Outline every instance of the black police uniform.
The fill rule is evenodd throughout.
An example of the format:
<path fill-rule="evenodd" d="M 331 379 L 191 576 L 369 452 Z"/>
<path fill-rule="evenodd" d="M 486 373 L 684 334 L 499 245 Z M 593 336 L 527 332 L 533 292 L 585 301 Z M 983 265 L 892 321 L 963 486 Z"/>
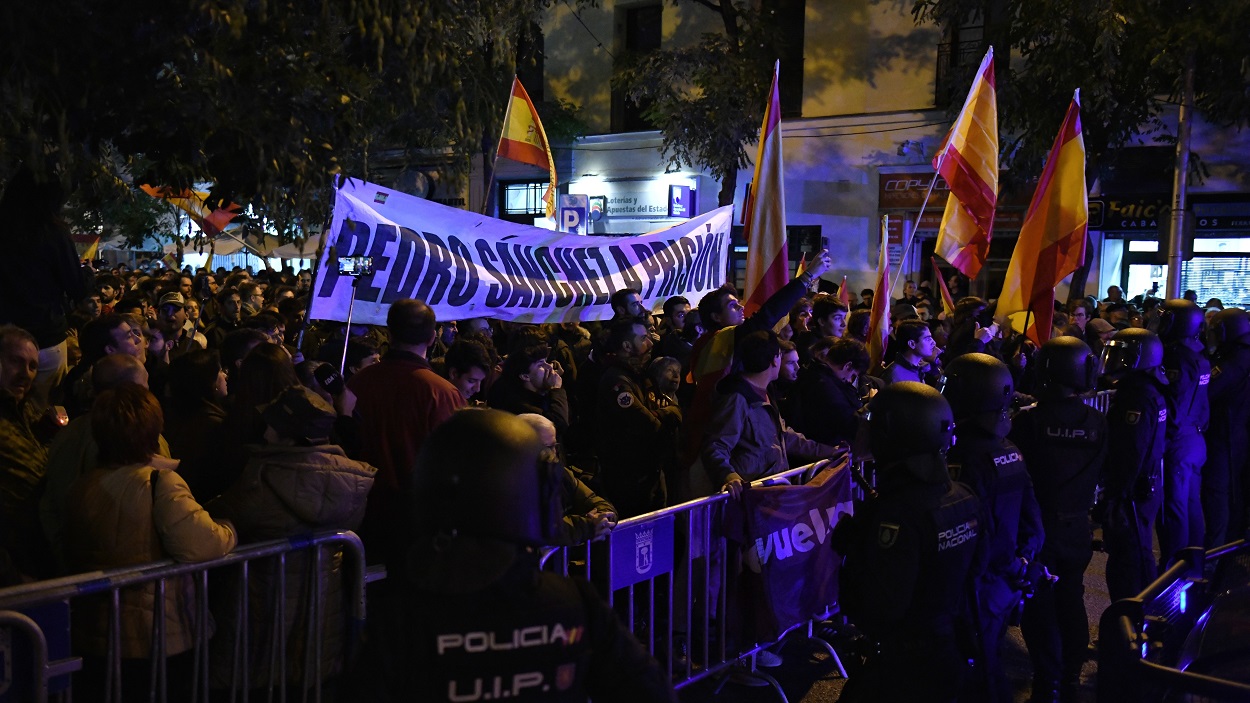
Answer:
<path fill-rule="evenodd" d="M 1039 584 L 1034 596 L 1026 602 L 1020 626 L 1033 664 L 1035 691 L 1062 691 L 1065 701 L 1074 694 L 1089 641 L 1088 620 L 1084 600 L 1084 573 L 1092 557 L 1090 511 L 1107 450 L 1107 420 L 1103 413 L 1085 404 L 1079 397 L 1044 398 L 1033 408 L 1015 417 L 1011 436 L 1022 453 L 1029 470 L 1045 530 L 1045 542 L 1037 558 L 1059 581 Z"/>
<path fill-rule="evenodd" d="M 1108 557 L 1105 576 L 1112 601 L 1135 596 L 1156 577 L 1157 569 L 1152 550 L 1152 528 L 1162 501 L 1162 464 L 1166 442 L 1167 406 L 1161 384 L 1152 370 L 1130 373 L 1117 383 L 1108 414 L 1108 457 L 1105 465 L 1106 513 L 1104 525 L 1104 539 Z"/>
<path fill-rule="evenodd" d="M 1032 561 L 1041 549 L 1045 535 L 1040 511 L 1029 474 L 1019 449 L 1013 443 L 968 422 L 956 426 L 957 443 L 949 453 L 953 478 L 969 485 L 981 501 L 986 546 L 978 563 L 974 565 L 977 625 L 983 652 L 978 667 L 987 678 L 989 700 L 1011 700 L 999 658 L 999 650 L 1013 611 L 1018 607 L 1022 596 L 1020 585 L 1026 573 L 1025 564 Z"/>
<path fill-rule="evenodd" d="M 494 700 L 555 702 L 616 701 L 676 701 L 660 667 L 629 634 L 588 583 L 541 571 L 532 555 L 525 555 L 485 590 L 473 592 L 431 592 L 421 590 L 400 578 L 379 583 L 379 592 L 370 594 L 370 617 L 358 663 L 345 685 L 345 699 L 365 701 L 483 701 Z"/>
<path fill-rule="evenodd" d="M 1241 537 L 1247 525 L 1244 508 L 1247 488 L 1244 482 L 1250 445 L 1250 337 L 1224 344 L 1213 359 L 1209 389 L 1210 429 L 1207 435 L 1207 462 L 1203 468 L 1201 489 L 1205 527 L 1205 546 L 1211 548 Z"/>
<path fill-rule="evenodd" d="M 598 429 L 596 439 L 603 493 L 616 507 L 621 518 L 639 515 L 664 507 L 666 502 L 666 487 L 661 469 L 664 463 L 657 458 L 656 446 L 665 430 L 665 422 L 679 421 L 678 415 L 663 416 L 647 405 L 645 392 L 637 375 L 624 361 L 616 360 L 607 368 L 599 379 L 595 407 Z"/>
<path fill-rule="evenodd" d="M 844 613 L 869 637 L 879 642 L 879 653 L 868 661 L 864 670 L 850 677 L 843 691 L 841 701 L 953 701 L 961 686 L 960 675 L 969 652 L 961 652 L 959 632 L 968 630 L 966 622 L 970 572 L 980 529 L 980 504 L 969 488 L 950 481 L 944 459 L 935 455 L 915 457 L 880 470 L 879 499 L 865 504 L 850 524 L 844 545 L 845 564 L 840 573 L 840 599 Z"/>
<path fill-rule="evenodd" d="M 1208 387 L 1211 369 L 1197 341 L 1179 340 L 1165 346 L 1163 364 L 1168 381 L 1164 394 L 1168 402 L 1167 445 L 1164 456 L 1163 504 L 1157 525 L 1161 554 L 1165 565 L 1181 548 L 1203 545 L 1204 525 L 1200 493 L 1201 471 L 1207 457 L 1206 441 L 1203 436 L 1209 422 Z"/>

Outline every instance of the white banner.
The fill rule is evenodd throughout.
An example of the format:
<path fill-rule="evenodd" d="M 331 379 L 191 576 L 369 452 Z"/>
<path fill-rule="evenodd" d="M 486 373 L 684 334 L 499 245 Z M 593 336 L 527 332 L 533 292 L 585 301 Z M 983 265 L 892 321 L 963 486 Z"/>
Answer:
<path fill-rule="evenodd" d="M 640 289 L 644 307 L 656 311 L 669 296 L 683 295 L 693 303 L 725 282 L 732 215 L 729 205 L 658 232 L 629 237 L 575 236 L 513 223 L 445 206 L 358 180 L 351 180 L 337 191 L 333 219 L 315 284 L 311 315 L 315 319 L 346 321 L 354 279 L 339 272 L 338 257 L 372 257 L 373 271 L 356 279 L 352 322 L 385 325 L 390 303 L 403 298 L 419 298 L 432 307 L 439 320 L 490 317 L 521 322 L 549 322 L 609 319 L 613 315 L 607 300 L 614 291 L 626 288 Z"/>

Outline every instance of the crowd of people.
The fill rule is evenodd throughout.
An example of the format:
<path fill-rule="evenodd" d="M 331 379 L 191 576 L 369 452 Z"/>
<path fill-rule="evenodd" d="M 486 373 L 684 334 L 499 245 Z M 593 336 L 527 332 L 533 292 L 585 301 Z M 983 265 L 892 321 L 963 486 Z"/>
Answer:
<path fill-rule="evenodd" d="M 1112 598 L 1131 596 L 1159 573 L 1150 535 L 1157 528 L 1165 562 L 1183 547 L 1219 544 L 1244 530 L 1244 460 L 1250 422 L 1241 399 L 1250 380 L 1250 319 L 1239 309 L 1205 311 L 1189 300 L 1123 299 L 1114 285 L 1106 301 L 1078 298 L 1054 314 L 1053 340 L 1040 347 L 999 318 L 985 299 L 962 294 L 946 312 L 927 286 L 909 282 L 889 307 L 889 334 L 882 361 L 872 368 L 868 348 L 872 290 L 847 304 L 831 293 L 811 293 L 832 262 L 824 251 L 749 317 L 730 285 L 692 301 L 676 296 L 649 311 L 635 289 L 611 294 L 611 320 L 534 325 L 483 319 L 441 320 L 419 299 L 392 303 L 385 327 L 306 320 L 310 272 L 80 268 L 56 293 L 75 297 L 52 330 L 0 326 L 0 508 L 5 584 L 167 558 L 191 561 L 216 558 L 239 544 L 327 528 L 358 529 L 371 562 L 385 562 L 396 577 L 413 572 L 415 490 L 424 449 L 441 427 L 476 405 L 516 416 L 549 466 L 560 525 L 528 541 L 551 545 L 578 544 L 606 535 L 619 520 L 724 490 L 736 497 L 751 480 L 845 453 L 876 460 L 878 502 L 846 529 L 845 612 L 883 647 L 847 700 L 895 700 L 882 693 L 932 679 L 897 676 L 894 666 L 922 666 L 915 646 L 946 646 L 963 612 L 971 614 L 980 682 L 965 684 L 997 700 L 1009 700 L 994 656 L 1023 593 L 1034 593 L 1022 621 L 1035 667 L 1034 700 L 1072 700 L 1088 636 L 1080 578 L 1090 559 L 1090 515 L 1097 483 L 1106 491 L 1101 510 Z M 126 608 L 138 614 L 122 632 L 125 656 L 144 661 L 150 648 L 151 591 Z M 176 656 L 190 647 L 182 590 L 167 589 L 167 652 Z M 950 584 L 966 578 L 972 590 L 882 592 L 872 579 L 916 581 L 925 572 Z M 965 535 L 941 554 L 911 532 L 948 523 Z M 79 621 L 87 654 L 103 656 L 99 614 Z M 1118 390 L 1107 417 L 1080 401 L 1098 387 Z M 463 430 L 446 461 L 482 450 Z M 480 511 L 451 531 L 468 534 L 494 520 Z M 926 528 L 916 521 L 929 509 L 944 515 Z"/>

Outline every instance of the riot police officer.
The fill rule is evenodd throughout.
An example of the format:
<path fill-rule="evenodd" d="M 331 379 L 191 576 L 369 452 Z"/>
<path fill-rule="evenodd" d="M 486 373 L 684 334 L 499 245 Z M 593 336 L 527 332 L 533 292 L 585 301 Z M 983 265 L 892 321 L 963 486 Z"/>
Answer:
<path fill-rule="evenodd" d="M 1107 422 L 1103 413 L 1083 402 L 1081 395 L 1096 387 L 1099 361 L 1085 342 L 1073 336 L 1053 337 L 1042 345 L 1037 358 L 1038 386 L 1036 406 L 1014 417 L 1011 437 L 1023 454 L 1041 511 L 1046 538 L 1037 560 L 1058 578 L 1055 583 L 1039 582 L 1034 596 L 1026 602 L 1020 626 L 1033 664 L 1033 701 L 1075 701 L 1089 639 L 1088 619 L 1085 607 L 1083 575 L 1092 557 L 1090 513 L 1096 485 L 1106 456 Z"/>
<path fill-rule="evenodd" d="M 978 565 L 975 586 L 977 623 L 983 652 L 978 668 L 989 701 L 1011 701 L 1010 691 L 999 660 L 999 651 L 1012 614 L 1021 602 L 1031 564 L 1043 545 L 1044 533 L 1040 511 L 1026 465 L 1018 448 L 1006 438 L 1011 428 L 1010 410 L 1014 396 L 1013 378 L 1006 364 L 986 354 L 972 353 L 956 357 L 946 369 L 942 393 L 949 401 L 955 418 L 958 441 L 949 454 L 953 478 L 969 485 L 981 501 L 986 548 Z"/>
<path fill-rule="evenodd" d="M 1163 505 L 1157 527 L 1163 565 L 1184 547 L 1202 545 L 1204 526 L 1200 493 L 1201 470 L 1206 460 L 1207 448 L 1203 434 L 1209 422 L 1208 389 L 1211 366 L 1203 354 L 1206 345 L 1198 338 L 1205 317 L 1203 311 L 1192 302 L 1184 299 L 1170 299 L 1160 306 L 1158 334 L 1164 345 L 1163 367 L 1168 383 L 1164 393 L 1168 403 L 1167 444 L 1164 457 Z"/>
<path fill-rule="evenodd" d="M 531 546 L 545 543 L 556 535 L 562 512 L 559 496 L 560 464 L 527 423 L 503 411 L 470 409 L 455 414 L 429 436 L 419 456 L 413 479 L 414 544 L 408 556 L 406 573 L 391 575 L 371 597 L 364 647 L 348 684 L 352 700 L 389 701 L 459 701 L 482 700 L 541 701 L 676 701 L 669 682 L 656 663 L 622 625 L 589 584 L 540 570 Z"/>
<path fill-rule="evenodd" d="M 960 652 L 961 631 L 965 633 L 970 570 L 980 530 L 978 499 L 965 487 L 950 481 L 944 454 L 952 441 L 953 419 L 948 404 L 935 389 L 917 382 L 898 382 L 879 391 L 869 405 L 868 432 L 878 474 L 878 498 L 856 508 L 856 516 L 840 522 L 833 542 L 846 561 L 839 578 L 843 612 L 880 647 L 860 671 L 849 677 L 840 701 L 951 701 L 957 695 L 968 652 Z"/>
<path fill-rule="evenodd" d="M 1210 321 L 1208 340 L 1215 350 L 1212 359 L 1211 380 L 1208 388 L 1210 408 L 1210 430 L 1207 434 L 1207 462 L 1203 468 L 1201 492 L 1205 525 L 1205 546 L 1211 548 L 1240 537 L 1246 526 L 1244 508 L 1246 487 L 1243 482 L 1250 445 L 1250 371 L 1250 316 L 1243 309 L 1229 308 L 1215 314 Z"/>
<path fill-rule="evenodd" d="M 1167 384 L 1161 368 L 1164 352 L 1162 343 L 1154 333 L 1143 329 L 1132 328 L 1119 331 L 1103 349 L 1102 362 L 1105 378 L 1115 390 L 1108 414 L 1108 454 L 1102 482 L 1105 488 L 1106 512 L 1103 525 L 1105 546 L 1108 556 L 1105 576 L 1112 601 L 1135 596 L 1155 578 L 1157 570 L 1152 550 L 1152 530 L 1162 499 L 1162 463 L 1166 445 L 1167 405 L 1163 392 Z"/>

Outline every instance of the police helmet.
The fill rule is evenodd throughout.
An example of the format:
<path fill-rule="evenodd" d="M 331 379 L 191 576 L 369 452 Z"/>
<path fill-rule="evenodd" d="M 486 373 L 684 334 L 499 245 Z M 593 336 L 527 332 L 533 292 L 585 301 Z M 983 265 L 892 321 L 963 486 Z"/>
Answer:
<path fill-rule="evenodd" d="M 891 384 L 878 392 L 870 401 L 868 419 L 870 448 L 874 458 L 879 462 L 899 461 L 912 456 L 943 453 L 952 445 L 954 429 L 953 415 L 946 399 L 932 387 L 918 382 L 905 381 Z"/>
<path fill-rule="evenodd" d="M 1040 348 L 1037 365 L 1039 382 L 1044 389 L 1055 390 L 1062 386 L 1079 393 L 1091 390 L 1096 386 L 1099 367 L 1099 359 L 1084 341 L 1074 336 L 1059 336 L 1046 341 Z"/>
<path fill-rule="evenodd" d="M 1214 342 L 1218 345 L 1239 340 L 1246 337 L 1250 336 L 1250 315 L 1245 310 L 1238 308 L 1227 308 L 1214 314 L 1210 321 L 1209 330 Z"/>
<path fill-rule="evenodd" d="M 1198 335 L 1204 320 L 1204 311 L 1193 302 L 1185 299 L 1168 299 L 1159 306 L 1158 335 L 1162 340 L 1170 341 L 1182 339 L 1192 338 Z"/>
<path fill-rule="evenodd" d="M 415 466 L 412 489 L 414 519 L 419 533 L 487 537 L 524 545 L 548 545 L 557 534 L 562 515 L 559 490 L 562 468 L 553 452 L 547 449 L 531 426 L 510 413 L 489 409 L 470 409 L 457 412 L 430 434 L 422 448 Z"/>
<path fill-rule="evenodd" d="M 942 395 L 947 399 L 956 418 L 968 418 L 985 414 L 1000 415 L 1010 407 L 1014 394 L 1014 383 L 1009 369 L 1002 361 L 983 353 L 970 353 L 958 356 L 947 365 L 942 385 Z"/>
<path fill-rule="evenodd" d="M 1114 375 L 1133 370 L 1148 370 L 1157 368 L 1162 365 L 1164 351 L 1162 342 L 1156 334 L 1148 330 L 1139 328 L 1131 328 L 1118 331 L 1104 347 L 1102 353 L 1102 362 L 1103 374 Z"/>

